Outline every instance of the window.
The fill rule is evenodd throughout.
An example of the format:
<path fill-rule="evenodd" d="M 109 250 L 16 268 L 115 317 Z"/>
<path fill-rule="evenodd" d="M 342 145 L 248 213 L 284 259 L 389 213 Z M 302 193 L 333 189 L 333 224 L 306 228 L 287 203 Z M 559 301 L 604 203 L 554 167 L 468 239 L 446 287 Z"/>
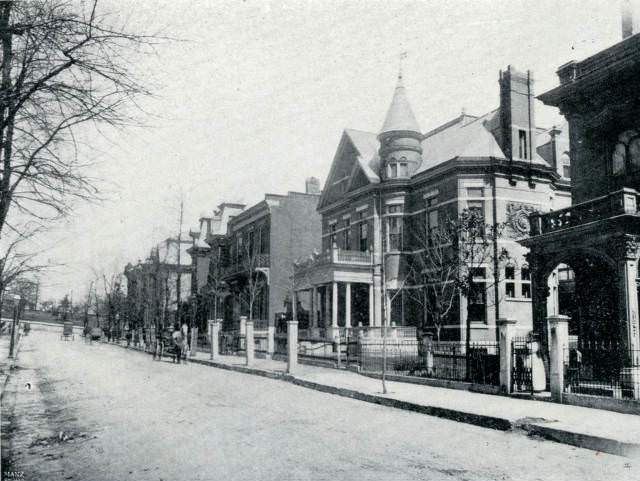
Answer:
<path fill-rule="evenodd" d="M 242 235 L 238 234 L 236 240 L 236 261 L 239 262 L 242 260 L 243 256 L 243 239 Z"/>
<path fill-rule="evenodd" d="M 433 209 L 428 211 L 427 218 L 427 223 L 428 240 L 429 246 L 432 246 L 435 240 L 436 232 L 438 228 L 438 209 Z"/>
<path fill-rule="evenodd" d="M 630 142 L 629 147 L 629 154 L 631 163 L 631 167 L 635 170 L 640 169 L 640 137 L 636 137 Z"/>
<path fill-rule="evenodd" d="M 368 224 L 365 218 L 365 213 L 360 211 L 359 216 L 359 247 L 360 251 L 364 252 L 368 250 L 369 246 L 368 245 Z"/>
<path fill-rule="evenodd" d="M 470 321 L 473 322 L 486 323 L 486 268 L 475 268 L 472 270 L 473 282 L 473 289 L 468 300 L 469 304 L 469 311 Z"/>
<path fill-rule="evenodd" d="M 330 248 L 333 248 L 335 245 L 336 247 L 336 233 L 337 223 L 336 225 L 335 223 L 330 226 L 331 235 L 330 233 Z"/>
<path fill-rule="evenodd" d="M 267 224 L 260 227 L 260 253 L 268 253 L 269 247 L 269 233 Z"/>
<path fill-rule="evenodd" d="M 524 130 L 518 130 L 519 144 L 519 158 L 524 159 L 528 159 L 527 136 L 526 131 Z"/>
<path fill-rule="evenodd" d="M 247 253 L 248 251 L 249 255 L 253 255 L 255 252 L 254 231 L 252 230 L 248 232 L 247 249 Z"/>
<path fill-rule="evenodd" d="M 345 219 L 344 241 L 344 249 L 347 250 L 351 250 L 351 223 L 350 219 Z"/>
<path fill-rule="evenodd" d="M 506 296 L 511 298 L 515 297 L 515 266 L 505 266 L 505 277 L 506 281 L 505 284 Z"/>
<path fill-rule="evenodd" d="M 523 298 L 531 298 L 531 284 L 530 271 L 528 266 L 523 266 L 521 269 L 521 292 Z"/>
<path fill-rule="evenodd" d="M 390 170 L 389 174 L 389 178 L 396 178 L 398 174 L 398 167 L 396 163 L 392 163 L 388 165 Z"/>
<path fill-rule="evenodd" d="M 561 156 L 560 158 L 560 162 L 562 167 L 562 176 L 566 178 L 570 178 L 571 177 L 570 166 L 570 159 L 569 154 L 568 152 L 564 152 Z"/>
<path fill-rule="evenodd" d="M 408 177 L 408 164 L 406 163 L 400 163 L 399 166 L 399 176 L 402 177 Z"/>
<path fill-rule="evenodd" d="M 393 251 L 401 250 L 402 246 L 402 216 L 388 216 L 388 230 L 389 246 L 388 250 Z M 402 205 L 392 205 L 388 207 L 388 214 L 396 214 L 401 213 Z"/>
<path fill-rule="evenodd" d="M 640 137 L 635 130 L 627 130 L 618 136 L 617 143 L 615 144 L 611 158 L 612 166 L 612 175 L 618 175 L 623 173 L 629 169 L 636 170 L 640 169 Z"/>

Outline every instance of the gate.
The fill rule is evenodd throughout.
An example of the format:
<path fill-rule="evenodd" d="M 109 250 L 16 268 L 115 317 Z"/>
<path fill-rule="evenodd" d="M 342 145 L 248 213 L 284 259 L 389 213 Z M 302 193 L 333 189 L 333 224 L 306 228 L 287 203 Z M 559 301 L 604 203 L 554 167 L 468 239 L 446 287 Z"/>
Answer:
<path fill-rule="evenodd" d="M 533 352 L 532 345 L 535 341 L 529 337 L 517 337 L 512 340 L 512 371 L 511 382 L 512 392 L 527 392 L 533 394 L 532 363 L 532 356 Z"/>
<path fill-rule="evenodd" d="M 244 350 L 244 346 L 245 336 L 240 334 L 239 329 L 234 331 L 221 331 L 219 335 L 219 343 L 220 354 L 225 355 L 234 355 Z"/>

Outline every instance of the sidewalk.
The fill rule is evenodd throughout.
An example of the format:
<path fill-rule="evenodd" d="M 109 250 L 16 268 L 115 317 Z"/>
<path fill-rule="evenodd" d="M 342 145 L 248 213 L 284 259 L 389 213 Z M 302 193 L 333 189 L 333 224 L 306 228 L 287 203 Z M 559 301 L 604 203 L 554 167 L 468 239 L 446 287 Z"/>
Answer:
<path fill-rule="evenodd" d="M 312 389 L 383 405 L 413 411 L 500 430 L 515 430 L 527 435 L 537 435 L 557 442 L 608 453 L 640 458 L 640 416 L 541 401 L 517 399 L 509 397 L 399 382 L 387 382 L 388 394 L 383 395 L 381 381 L 349 371 L 300 364 L 294 376 L 286 374 L 286 362 L 273 360 L 255 359 L 252 368 L 246 367 L 244 358 L 236 356 L 220 356 L 216 362 L 210 361 L 207 354 L 199 352 L 191 361 L 216 367 L 279 379 Z"/>

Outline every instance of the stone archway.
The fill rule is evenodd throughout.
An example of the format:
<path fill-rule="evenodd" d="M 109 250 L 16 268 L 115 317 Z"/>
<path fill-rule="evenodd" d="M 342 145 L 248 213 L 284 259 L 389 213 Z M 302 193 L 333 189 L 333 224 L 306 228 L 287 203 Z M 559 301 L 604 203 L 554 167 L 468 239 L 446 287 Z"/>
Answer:
<path fill-rule="evenodd" d="M 619 276 L 616 263 L 610 256 L 592 249 L 571 249 L 549 257 L 535 272 L 535 292 L 534 308 L 539 311 L 536 325 L 538 333 L 544 340 L 546 336 L 547 298 L 551 293 L 548 286 L 549 278 L 558 266 L 565 265 L 571 269 L 574 279 L 572 323 L 574 332 L 580 340 L 614 343 L 625 341 L 621 338 L 620 321 L 621 317 L 620 308 Z"/>

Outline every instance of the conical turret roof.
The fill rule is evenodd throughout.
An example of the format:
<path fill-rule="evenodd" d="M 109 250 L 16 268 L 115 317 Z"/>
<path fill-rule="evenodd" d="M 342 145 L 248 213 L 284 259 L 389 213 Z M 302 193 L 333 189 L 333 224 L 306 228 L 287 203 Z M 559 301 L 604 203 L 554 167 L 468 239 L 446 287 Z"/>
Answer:
<path fill-rule="evenodd" d="M 380 134 L 395 131 L 410 131 L 420 133 L 420 128 L 411 107 L 407 97 L 406 90 L 402 81 L 402 76 L 399 75 L 397 84 L 391 104 L 389 108 Z"/>

